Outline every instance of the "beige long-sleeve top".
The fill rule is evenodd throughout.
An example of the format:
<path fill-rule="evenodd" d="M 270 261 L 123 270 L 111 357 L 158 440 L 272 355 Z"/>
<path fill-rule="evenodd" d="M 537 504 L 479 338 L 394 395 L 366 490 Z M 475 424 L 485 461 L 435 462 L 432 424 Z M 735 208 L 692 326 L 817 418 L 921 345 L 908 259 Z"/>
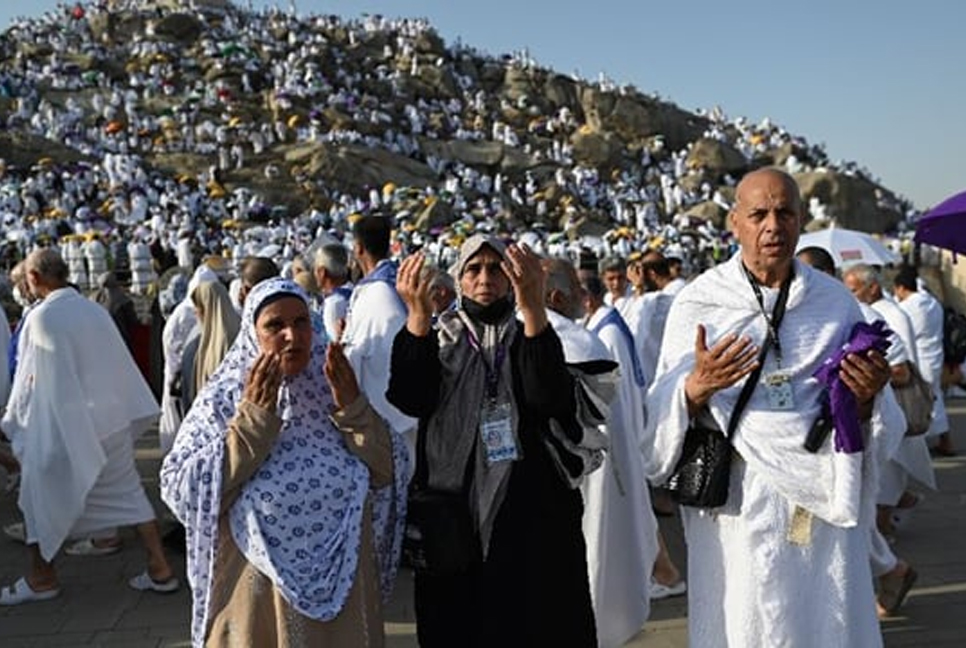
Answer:
<path fill-rule="evenodd" d="M 210 614 L 211 624 L 206 641 L 208 647 L 247 648 L 254 646 L 276 646 L 283 648 L 310 646 L 382 647 L 384 638 L 379 577 L 374 547 L 370 506 L 367 501 L 363 522 L 359 560 L 354 582 L 342 612 L 332 621 L 322 622 L 307 618 L 292 608 L 269 579 L 249 564 L 234 542 L 226 514 L 244 484 L 264 462 L 277 438 L 282 421 L 273 413 L 242 400 L 227 432 L 219 535 L 221 539 L 215 562 Z M 370 471 L 372 490 L 390 484 L 393 477 L 392 444 L 385 422 L 376 414 L 363 395 L 332 418 L 337 428 L 344 433 L 347 447 L 366 464 Z"/>

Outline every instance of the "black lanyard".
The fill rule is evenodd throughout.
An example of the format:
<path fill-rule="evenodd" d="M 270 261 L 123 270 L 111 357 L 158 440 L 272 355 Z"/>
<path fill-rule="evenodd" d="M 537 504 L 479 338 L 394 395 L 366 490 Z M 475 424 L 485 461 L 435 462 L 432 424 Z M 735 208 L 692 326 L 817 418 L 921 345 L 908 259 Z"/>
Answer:
<path fill-rule="evenodd" d="M 742 262 L 742 267 L 755 295 L 760 311 L 765 319 L 768 327 L 768 336 L 775 351 L 776 361 L 780 370 L 782 362 L 782 354 L 780 340 L 778 333 L 780 325 L 785 313 L 785 308 L 790 285 L 794 275 L 794 266 L 790 269 L 789 273 L 781 285 L 779 295 L 770 316 L 766 312 L 764 304 L 764 297 L 760 287 L 749 269 Z"/>
<path fill-rule="evenodd" d="M 489 400 L 494 401 L 497 399 L 501 368 L 506 354 L 506 347 L 502 342 L 497 345 L 494 356 L 494 361 L 492 367 L 487 360 L 486 355 L 483 351 L 479 341 L 471 327 L 466 328 L 468 341 L 473 349 L 480 354 L 481 358 L 484 361 L 487 396 Z"/>

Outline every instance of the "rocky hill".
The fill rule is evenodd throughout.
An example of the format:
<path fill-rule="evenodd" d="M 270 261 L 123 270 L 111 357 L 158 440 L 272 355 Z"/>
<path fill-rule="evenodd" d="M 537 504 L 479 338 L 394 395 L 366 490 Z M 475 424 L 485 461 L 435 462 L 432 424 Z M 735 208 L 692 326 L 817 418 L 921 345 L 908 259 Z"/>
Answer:
<path fill-rule="evenodd" d="M 834 166 L 819 148 L 771 123 L 728 119 L 718 109 L 697 115 L 630 86 L 572 78 L 536 64 L 524 52 L 494 58 L 462 44 L 446 44 L 425 21 L 254 13 L 222 0 L 195 0 L 190 11 L 176 1 L 106 2 L 73 6 L 13 24 L 0 38 L 0 151 L 6 164 L 0 184 L 0 207 L 9 238 L 20 241 L 78 231 L 62 220 L 98 221 L 103 230 L 147 237 L 193 228 L 197 244 L 217 253 L 229 248 L 241 223 L 304 223 L 300 236 L 341 227 L 353 213 L 376 210 L 395 214 L 406 231 L 418 238 L 456 236 L 474 227 L 535 230 L 551 236 L 625 238 L 632 247 L 698 230 L 704 240 L 727 238 L 719 231 L 737 179 L 751 168 L 777 164 L 794 172 L 815 216 L 837 219 L 839 225 L 879 233 L 900 227 L 909 205 L 853 165 Z"/>

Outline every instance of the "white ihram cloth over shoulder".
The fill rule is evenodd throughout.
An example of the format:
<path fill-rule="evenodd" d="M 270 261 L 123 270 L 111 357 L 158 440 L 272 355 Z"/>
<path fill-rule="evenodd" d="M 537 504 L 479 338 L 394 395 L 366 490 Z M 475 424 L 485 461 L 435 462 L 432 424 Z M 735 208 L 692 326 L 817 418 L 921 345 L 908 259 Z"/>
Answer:
<path fill-rule="evenodd" d="M 417 420 L 403 414 L 389 402 L 386 397 L 393 340 L 406 321 L 407 311 L 395 288 L 396 265 L 392 261 L 382 260 L 371 273 L 355 285 L 350 298 L 342 340 L 346 355 L 356 374 L 360 388 L 367 396 L 372 406 L 397 434 L 415 430 Z"/>
<path fill-rule="evenodd" d="M 919 368 L 922 375 L 932 386 L 935 398 L 933 412 L 933 419 L 926 434 L 927 438 L 949 431 L 948 417 L 946 413 L 941 385 L 941 377 L 943 365 L 943 312 L 941 304 L 928 292 L 918 290 L 899 303 L 899 307 L 908 315 L 913 331 Z"/>
<path fill-rule="evenodd" d="M 878 465 L 903 431 L 901 412 L 889 387 L 877 396 L 871 421 L 866 424 L 866 450 L 852 454 L 836 452 L 831 438 L 813 455 L 801 446 L 819 410 L 819 386 L 812 373 L 848 340 L 853 324 L 863 319 L 856 301 L 840 282 L 797 262 L 780 331 L 784 370 L 790 374 L 796 408 L 791 412 L 770 411 L 765 390 L 756 387 L 732 442 L 743 459 L 733 463 L 728 503 L 711 512 L 681 507 L 688 547 L 689 582 L 689 638 L 694 646 L 758 646 L 765 636 L 770 646 L 881 646 L 869 562 L 869 533 L 874 520 Z M 709 347 L 729 331 L 750 336 L 755 344 L 762 344 L 767 326 L 742 268 L 740 253 L 726 263 L 704 273 L 681 291 L 670 310 L 655 383 L 647 393 L 648 429 L 656 438 L 648 471 L 655 484 L 665 482 L 678 460 L 689 421 L 683 382 L 693 367 L 697 323 L 707 326 Z M 717 426 L 725 430 L 743 382 L 713 395 L 708 408 Z M 812 514 L 807 544 L 794 544 L 787 537 L 795 506 Z M 763 288 L 766 311 L 771 312 L 779 290 Z M 769 353 L 762 375 L 776 370 L 775 353 Z"/>
<path fill-rule="evenodd" d="M 129 445 L 157 418 L 160 409 L 108 312 L 70 287 L 55 290 L 33 309 L 21 332 L 18 364 L 8 405 L 0 426 L 11 439 L 13 450 L 23 465 L 19 502 L 31 540 L 36 540 L 44 559 L 50 561 L 84 514 L 88 498 L 118 446 Z M 128 524 L 146 520 L 117 519 L 113 525 Z M 119 499 L 131 493 L 117 492 Z M 113 524 L 107 519 L 102 528 Z"/>
<path fill-rule="evenodd" d="M 300 374 L 283 379 L 276 411 L 283 424 L 268 458 L 243 487 L 227 513 L 233 538 L 240 552 L 260 572 L 269 578 L 296 611 L 315 620 L 329 621 L 338 615 L 351 589 L 357 571 L 364 504 L 370 493 L 367 465 L 347 448 L 342 434 L 328 416 L 335 407 L 324 374 L 326 340 L 319 320 L 313 320 L 313 340 L 309 367 Z M 258 283 L 247 297 L 240 332 L 225 358 L 191 407 L 161 470 L 161 497 L 187 529 L 187 575 L 192 588 L 192 635 L 194 646 L 202 646 L 208 630 L 213 571 L 217 556 L 226 432 L 243 395 L 246 378 L 260 351 L 253 318 L 261 302 L 278 293 L 289 293 L 309 302 L 302 289 L 290 280 L 274 278 Z M 384 599 L 389 595 L 398 563 L 404 516 L 408 456 L 402 443 L 393 437 L 394 485 L 371 492 L 375 551 L 379 563 Z"/>
<path fill-rule="evenodd" d="M 906 489 L 908 482 L 907 475 L 911 475 L 928 487 L 934 490 L 937 488 L 931 459 L 925 435 L 911 437 L 904 437 L 899 440 L 894 451 L 880 467 L 880 477 L 878 503 L 891 506 L 895 505 Z M 907 315 L 894 303 L 884 298 L 871 305 L 860 304 L 864 315 L 869 323 L 882 319 L 892 332 L 890 339 L 891 343 L 886 358 L 891 367 L 910 361 L 918 367 L 910 322 Z"/>
<path fill-rule="evenodd" d="M 590 588 L 594 606 L 598 639 L 601 648 L 619 647 L 640 631 L 649 615 L 649 584 L 657 549 L 657 524 L 653 514 L 644 472 L 644 455 L 640 449 L 645 419 L 643 377 L 636 378 L 634 367 L 635 342 L 625 324 L 623 332 L 614 320 L 619 314 L 613 308 L 605 306 L 597 310 L 586 323 L 588 331 L 595 331 L 607 354 L 606 358 L 616 361 L 620 368 L 620 381 L 605 428 L 609 444 L 601 469 L 588 475 L 582 487 L 584 501 L 583 530 L 587 548 Z"/>

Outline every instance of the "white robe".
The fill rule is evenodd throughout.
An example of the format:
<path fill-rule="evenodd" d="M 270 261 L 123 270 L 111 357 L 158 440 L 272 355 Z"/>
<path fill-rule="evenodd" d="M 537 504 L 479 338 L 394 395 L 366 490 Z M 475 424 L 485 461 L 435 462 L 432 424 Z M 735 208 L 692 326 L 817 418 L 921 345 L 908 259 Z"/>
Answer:
<path fill-rule="evenodd" d="M 948 431 L 949 427 L 941 386 L 941 378 L 944 358 L 943 351 L 943 325 L 944 320 L 942 307 L 936 299 L 925 291 L 916 291 L 898 304 L 908 316 L 911 322 L 915 338 L 916 353 L 919 361 L 919 368 L 923 376 L 932 386 L 936 398 L 932 421 L 926 436 L 934 436 Z"/>
<path fill-rule="evenodd" d="M 392 347 L 395 336 L 405 324 L 407 312 L 393 285 L 379 280 L 356 284 L 350 299 L 342 340 L 347 358 L 352 366 L 361 391 L 366 394 L 372 406 L 394 432 L 406 435 L 407 444 L 410 452 L 410 466 L 415 466 L 415 434 L 417 420 L 402 413 L 386 399 L 388 385 Z"/>
<path fill-rule="evenodd" d="M 646 384 L 650 385 L 653 381 L 668 314 L 675 295 L 662 291 L 646 293 L 637 299 L 641 300 L 636 327 L 632 326 L 630 320 L 628 323 L 635 338 L 639 355 L 641 359 Z"/>
<path fill-rule="evenodd" d="M 880 491 L 878 502 L 885 505 L 895 505 L 907 487 L 908 481 L 907 476 L 912 476 L 924 485 L 934 490 L 937 486 L 931 458 L 925 436 L 904 437 L 898 446 L 894 455 L 884 464 L 880 478 Z M 896 303 L 884 298 L 871 304 L 870 309 L 881 318 L 894 333 L 893 346 L 890 350 L 889 362 L 893 365 L 907 360 L 919 367 L 911 321 L 906 314 Z M 896 356 L 892 356 L 895 348 Z"/>
<path fill-rule="evenodd" d="M 635 378 L 632 356 L 636 351 L 633 339 L 626 339 L 615 324 L 605 324 L 596 334 L 604 346 L 608 358 L 617 362 L 621 372 L 617 396 L 611 404 L 611 414 L 605 427 L 610 446 L 601 469 L 588 475 L 582 489 L 584 500 L 583 530 L 586 544 L 592 600 L 594 605 L 599 645 L 604 648 L 621 646 L 641 629 L 649 615 L 649 581 L 658 549 L 656 520 L 654 516 L 644 473 L 644 457 L 640 449 L 645 418 L 642 387 Z M 591 333 L 612 308 L 602 306 L 586 323 Z M 559 331 L 561 316 L 551 316 L 553 327 Z M 567 321 L 562 325 L 577 326 Z"/>
<path fill-rule="evenodd" d="M 847 341 L 853 324 L 863 319 L 857 303 L 841 283 L 796 261 L 785 317 L 779 330 L 784 371 L 790 375 L 796 407 L 793 411 L 770 411 L 765 388 L 755 388 L 732 442 L 740 457 L 733 464 L 728 502 L 713 512 L 681 507 L 688 548 L 689 588 L 689 637 L 692 646 L 759 646 L 764 638 L 773 646 L 881 646 L 869 561 L 869 533 L 874 520 L 878 465 L 888 448 L 904 433 L 901 411 L 889 386 L 877 397 L 871 421 L 865 423 L 866 450 L 852 454 L 836 452 L 831 438 L 813 455 L 801 446 L 819 411 L 820 386 L 811 374 Z M 763 342 L 767 325 L 743 271 L 739 255 L 701 275 L 682 290 L 671 307 L 655 382 L 647 394 L 648 430 L 655 434 L 654 454 L 647 470 L 654 483 L 664 483 L 677 463 L 689 421 L 683 381 L 694 366 L 695 327 L 705 324 L 709 346 L 731 331 L 750 336 L 757 345 Z M 718 428 L 725 429 L 743 383 L 739 383 L 712 396 L 709 411 Z M 811 514 L 804 545 L 793 543 L 788 536 L 795 507 Z M 779 291 L 763 288 L 766 311 L 771 312 Z M 774 351 L 765 360 L 763 376 L 776 369 Z"/>
<path fill-rule="evenodd" d="M 69 287 L 51 292 L 32 312 L 20 334 L 18 364 L 8 406 L 0 425 L 11 439 L 13 449 L 22 466 L 20 501 L 30 542 L 36 541 L 45 560 L 51 560 L 71 532 L 143 522 L 145 497 L 139 481 L 132 482 L 133 440 L 158 418 L 158 405 L 107 311 Z M 90 506 L 94 519 L 85 522 L 85 514 Z M 131 465 L 116 465 L 119 460 Z M 115 508 L 110 501 L 119 499 Z"/>

